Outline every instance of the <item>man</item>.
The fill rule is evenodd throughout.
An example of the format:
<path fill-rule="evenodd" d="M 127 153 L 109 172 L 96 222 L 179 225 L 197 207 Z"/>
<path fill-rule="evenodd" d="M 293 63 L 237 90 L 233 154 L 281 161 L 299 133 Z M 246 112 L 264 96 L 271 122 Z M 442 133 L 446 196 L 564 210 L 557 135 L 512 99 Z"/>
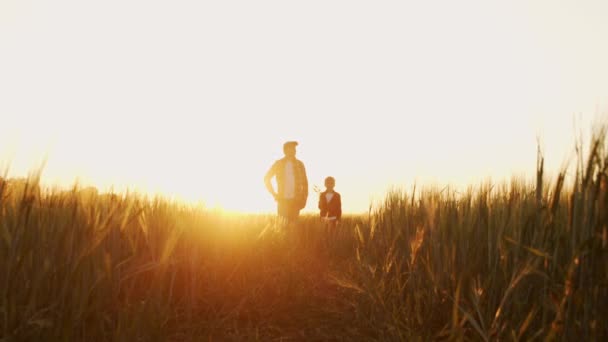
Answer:
<path fill-rule="evenodd" d="M 283 218 L 285 218 L 288 223 L 293 222 L 298 218 L 300 210 L 305 207 L 308 195 L 308 182 L 306 172 L 304 165 L 300 160 L 296 159 L 296 146 L 299 144 L 295 141 L 289 141 L 283 144 L 284 157 L 276 161 L 268 171 L 264 177 L 265 186 L 272 195 L 277 203 L 278 215 Z M 273 187 L 271 181 L 274 176 L 276 178 L 277 188 L 277 192 Z"/>

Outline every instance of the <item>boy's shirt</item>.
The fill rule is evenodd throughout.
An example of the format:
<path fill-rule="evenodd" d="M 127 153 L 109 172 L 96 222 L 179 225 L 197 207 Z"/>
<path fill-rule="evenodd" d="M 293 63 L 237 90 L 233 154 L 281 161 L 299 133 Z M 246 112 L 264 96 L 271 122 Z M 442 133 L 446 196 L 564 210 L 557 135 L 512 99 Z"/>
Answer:
<path fill-rule="evenodd" d="M 334 191 L 325 191 L 320 194 L 319 198 L 319 202 L 320 216 L 327 219 L 341 219 L 342 210 L 341 209 L 341 197 L 339 193 Z"/>

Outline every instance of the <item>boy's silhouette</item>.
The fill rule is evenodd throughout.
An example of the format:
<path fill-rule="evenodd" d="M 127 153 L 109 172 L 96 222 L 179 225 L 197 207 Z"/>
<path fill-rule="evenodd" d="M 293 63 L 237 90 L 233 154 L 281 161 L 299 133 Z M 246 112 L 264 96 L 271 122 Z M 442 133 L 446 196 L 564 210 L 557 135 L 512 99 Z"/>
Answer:
<path fill-rule="evenodd" d="M 320 210 L 320 215 L 322 219 L 326 221 L 328 228 L 332 228 L 336 226 L 338 221 L 340 221 L 342 213 L 341 202 L 341 197 L 338 192 L 334 191 L 335 183 L 335 179 L 332 177 L 327 177 L 325 180 L 326 191 L 322 192 L 319 196 L 319 202 L 318 207 Z"/>

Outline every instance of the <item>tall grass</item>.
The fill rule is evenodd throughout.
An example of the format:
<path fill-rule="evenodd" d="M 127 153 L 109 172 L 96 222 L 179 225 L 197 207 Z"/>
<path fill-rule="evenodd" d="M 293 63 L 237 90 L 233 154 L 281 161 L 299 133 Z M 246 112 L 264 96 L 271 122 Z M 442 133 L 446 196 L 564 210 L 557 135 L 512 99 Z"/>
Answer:
<path fill-rule="evenodd" d="M 69 192 L 40 190 L 36 174 L 24 183 L 0 182 L 0 341 L 245 340 L 372 340 L 605 340 L 608 336 L 608 255 L 608 206 L 606 133 L 602 129 L 593 138 L 585 160 L 581 156 L 569 185 L 565 169 L 553 181 L 546 179 L 540 154 L 535 183 L 515 179 L 509 184 L 483 184 L 464 193 L 438 188 L 413 192 L 393 191 L 369 215 L 345 217 L 338 234 L 329 234 L 314 216 L 303 217 L 298 227 L 284 230 L 271 216 L 234 216 L 136 195 L 106 195 L 75 188 Z"/>

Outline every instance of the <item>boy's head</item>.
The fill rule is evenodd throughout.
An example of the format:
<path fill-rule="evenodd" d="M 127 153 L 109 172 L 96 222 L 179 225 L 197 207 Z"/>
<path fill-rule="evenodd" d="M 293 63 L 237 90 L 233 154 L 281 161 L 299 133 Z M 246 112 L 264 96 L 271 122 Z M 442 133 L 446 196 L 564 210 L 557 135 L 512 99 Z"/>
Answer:
<path fill-rule="evenodd" d="M 329 190 L 333 190 L 335 186 L 335 180 L 332 176 L 325 178 L 325 179 L 324 183 L 326 188 Z"/>

